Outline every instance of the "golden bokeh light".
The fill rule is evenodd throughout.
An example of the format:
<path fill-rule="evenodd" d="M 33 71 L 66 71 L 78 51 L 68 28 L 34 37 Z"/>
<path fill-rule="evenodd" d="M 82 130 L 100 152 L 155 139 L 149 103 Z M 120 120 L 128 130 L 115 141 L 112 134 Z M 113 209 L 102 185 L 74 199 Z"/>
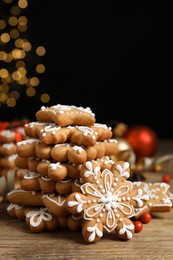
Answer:
<path fill-rule="evenodd" d="M 45 66 L 42 64 L 38 64 L 36 67 L 36 71 L 39 73 L 44 73 L 45 71 Z"/>
<path fill-rule="evenodd" d="M 19 0 L 18 2 L 18 6 L 23 9 L 24 8 L 26 8 L 28 4 L 26 0 Z"/>
<path fill-rule="evenodd" d="M 0 59 L 1 63 L 0 72 L 0 106 L 6 104 L 9 108 L 13 108 L 18 100 L 22 98 L 21 93 L 24 85 L 26 88 L 26 94 L 28 97 L 32 97 L 36 95 L 36 87 L 40 85 L 40 79 L 37 75 L 45 72 L 45 65 L 40 61 L 36 63 L 36 59 L 42 59 L 38 57 L 45 56 L 46 50 L 44 46 L 39 46 L 33 47 L 34 45 L 30 42 L 26 33 L 29 25 L 28 19 L 25 15 L 24 11 L 28 6 L 28 0 L 3 0 L 5 4 L 8 4 L 7 10 L 8 8 L 9 13 L 4 15 L 0 20 L 0 40 L 0 44 L 2 48 L 0 50 Z M 40 100 L 44 103 L 49 102 L 50 96 L 46 93 L 40 95 Z M 34 65 L 32 70 L 31 66 Z M 36 76 L 33 74 L 35 72 Z"/>
<path fill-rule="evenodd" d="M 33 78 L 30 78 L 30 84 L 33 88 L 34 87 L 39 85 L 39 78 L 35 77 L 31 77 Z"/>
<path fill-rule="evenodd" d="M 20 14 L 21 9 L 17 6 L 12 6 L 10 10 L 12 15 L 17 16 Z"/>
<path fill-rule="evenodd" d="M 18 18 L 17 20 L 16 16 L 12 16 L 8 19 L 8 23 L 12 26 L 16 26 L 18 23 Z"/>
<path fill-rule="evenodd" d="M 28 21 L 26 17 L 25 16 L 21 16 L 18 18 L 18 22 L 22 27 L 22 25 L 26 25 Z"/>
<path fill-rule="evenodd" d="M 25 67 L 25 62 L 22 60 L 18 60 L 16 63 L 16 68 L 24 67 L 23 68 Z"/>
<path fill-rule="evenodd" d="M 2 39 L 0 40 L 4 43 L 6 43 L 10 41 L 10 35 L 7 33 L 3 33 L 0 38 Z"/>
<path fill-rule="evenodd" d="M 31 50 L 32 46 L 30 42 L 24 42 L 22 45 L 22 49 L 27 52 Z"/>
<path fill-rule="evenodd" d="M 10 93 L 10 97 L 16 100 L 19 99 L 20 95 L 21 94 L 17 91 L 15 90 Z"/>
<path fill-rule="evenodd" d="M 16 100 L 13 98 L 8 98 L 7 101 L 7 106 L 12 107 L 14 107 L 16 104 Z"/>
<path fill-rule="evenodd" d="M 47 93 L 43 93 L 45 94 L 42 94 L 40 98 L 43 103 L 48 103 L 50 101 L 50 97 Z"/>
<path fill-rule="evenodd" d="M 31 97 L 32 95 L 33 97 L 36 93 L 36 90 L 32 87 L 28 87 L 26 91 L 26 94 Z"/>
<path fill-rule="evenodd" d="M 1 30 L 5 29 L 6 25 L 6 22 L 4 20 L 0 19 L 0 30 Z"/>
<path fill-rule="evenodd" d="M 5 103 L 6 102 L 8 98 L 8 94 L 4 93 L 0 93 L 0 102 Z"/>
<path fill-rule="evenodd" d="M 10 34 L 11 38 L 16 39 L 19 37 L 19 31 L 16 29 L 12 29 L 10 32 Z"/>
<path fill-rule="evenodd" d="M 39 46 L 38 48 L 37 46 L 36 53 L 38 56 L 42 56 L 45 55 L 46 51 L 46 50 L 43 46 Z"/>

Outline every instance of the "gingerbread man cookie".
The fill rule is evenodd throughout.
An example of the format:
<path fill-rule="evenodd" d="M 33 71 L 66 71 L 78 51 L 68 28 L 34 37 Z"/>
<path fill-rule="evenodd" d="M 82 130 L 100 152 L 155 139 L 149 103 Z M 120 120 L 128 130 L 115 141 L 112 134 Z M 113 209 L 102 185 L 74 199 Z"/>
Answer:
<path fill-rule="evenodd" d="M 112 165 L 111 170 L 107 169 L 101 171 L 100 167 L 88 161 L 81 167 L 81 177 L 84 183 L 81 187 L 81 192 L 74 192 L 69 195 L 66 200 L 66 208 L 73 214 L 77 214 L 81 213 L 83 217 L 84 223 L 82 226 L 82 233 L 86 242 L 93 243 L 99 240 L 103 235 L 105 229 L 109 232 L 115 230 L 117 237 L 123 239 L 127 240 L 132 238 L 134 231 L 134 226 L 131 219 L 135 214 L 135 208 L 139 208 L 143 207 L 148 199 L 148 197 L 142 188 L 134 188 L 131 182 L 126 180 L 130 177 L 130 173 L 129 162 L 119 161 Z"/>

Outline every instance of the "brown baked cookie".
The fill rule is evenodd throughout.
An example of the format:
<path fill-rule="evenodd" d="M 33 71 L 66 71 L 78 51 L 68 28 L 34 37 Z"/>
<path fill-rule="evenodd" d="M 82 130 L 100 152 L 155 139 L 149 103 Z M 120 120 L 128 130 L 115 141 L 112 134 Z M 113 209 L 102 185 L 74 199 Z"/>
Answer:
<path fill-rule="evenodd" d="M 72 179 L 65 179 L 61 181 L 57 181 L 55 186 L 55 190 L 61 195 L 63 195 L 70 194 L 72 191 L 72 185 L 74 180 Z"/>
<path fill-rule="evenodd" d="M 66 197 L 68 196 L 64 195 L 61 195 L 54 193 L 50 194 L 44 194 L 42 198 L 43 203 L 49 210 L 49 211 L 53 213 L 57 216 L 66 216 L 70 214 L 65 205 Z"/>
<path fill-rule="evenodd" d="M 37 171 L 43 175 L 47 175 L 49 176 L 51 180 L 57 181 L 64 180 L 67 176 L 70 178 L 75 178 L 79 177 L 81 165 L 68 163 L 54 162 L 47 160 L 41 160 L 37 166 Z"/>
<path fill-rule="evenodd" d="M 3 143 L 1 144 L 6 143 L 14 143 L 16 140 L 15 132 L 8 129 L 6 130 L 0 131 L 0 143 Z"/>
<path fill-rule="evenodd" d="M 52 231 L 57 229 L 59 225 L 58 226 L 58 221 L 57 216 L 56 216 L 52 213 L 45 207 L 38 208 L 34 207 L 33 208 L 29 208 L 25 210 L 25 220 L 29 228 L 33 233 L 37 233 L 42 232 L 46 230 L 48 231 Z"/>
<path fill-rule="evenodd" d="M 68 142 L 72 144 L 87 146 L 91 146 L 95 145 L 97 141 L 102 141 L 110 139 L 112 136 L 112 129 L 106 125 L 104 124 L 95 123 L 94 126 L 88 127 L 90 126 L 74 126 L 60 127 L 53 123 L 37 122 L 29 122 L 31 123 L 25 125 L 25 131 L 26 135 L 31 137 L 40 139 L 44 144 L 55 144 L 64 143 Z"/>
<path fill-rule="evenodd" d="M 20 186 L 21 184 L 21 189 L 22 189 L 26 191 L 39 191 L 40 189 L 40 184 L 39 179 L 41 175 L 39 173 L 35 172 L 33 172 L 29 171 L 24 177 L 21 181 Z"/>
<path fill-rule="evenodd" d="M 16 154 L 11 154 L 13 155 L 1 157 L 0 159 L 0 163 L 1 167 L 9 169 L 12 169 L 16 167 L 15 162 Z"/>
<path fill-rule="evenodd" d="M 148 197 L 142 188 L 134 188 L 133 184 L 129 181 L 127 181 L 130 175 L 129 162 L 119 161 L 112 165 L 111 170 L 105 168 L 102 172 L 100 167 L 88 161 L 84 163 L 81 169 L 81 177 L 84 183 L 81 187 L 81 192 L 72 192 L 67 198 L 65 204 L 70 213 L 75 214 L 82 214 L 83 219 L 82 232 L 85 241 L 89 243 L 93 243 L 99 240 L 103 235 L 105 230 L 109 232 L 115 231 L 117 238 L 128 240 L 132 238 L 134 231 L 134 225 L 131 219 L 135 214 L 135 208 L 141 208 L 146 204 Z"/>
<path fill-rule="evenodd" d="M 7 198 L 10 203 L 21 205 L 32 206 L 42 206 L 44 205 L 42 199 L 43 193 L 40 191 L 26 191 L 22 189 L 14 189 L 7 194 Z"/>
<path fill-rule="evenodd" d="M 33 138 L 29 138 L 25 140 L 20 141 L 22 142 L 17 142 L 17 147 L 16 152 L 18 156 L 30 158 L 28 157 L 37 157 L 36 154 L 35 149 L 36 149 L 35 147 L 38 142 L 40 142 L 39 139 Z"/>
<path fill-rule="evenodd" d="M 5 143 L 1 145 L 0 146 L 0 155 L 7 156 L 8 156 L 12 155 L 16 153 L 16 149 L 17 147 L 15 143 Z"/>
<path fill-rule="evenodd" d="M 24 220 L 25 218 L 25 211 L 27 207 L 23 205 L 21 205 L 10 203 L 7 207 L 7 212 L 9 216 L 20 219 L 20 220 Z"/>
<path fill-rule="evenodd" d="M 144 189 L 147 194 L 149 198 L 146 204 L 142 207 L 135 209 L 136 215 L 135 213 L 135 218 L 139 218 L 144 212 L 168 212 L 170 211 L 172 207 L 172 203 L 170 199 L 169 194 L 170 185 L 164 182 L 150 183 L 149 183 L 138 181 L 134 182 L 133 181 L 133 186 L 136 187 Z"/>
<path fill-rule="evenodd" d="M 42 159 L 40 159 L 36 157 L 31 157 L 29 158 L 28 159 L 28 169 L 29 167 L 30 171 L 37 172 L 37 167 L 41 160 Z"/>
<path fill-rule="evenodd" d="M 43 143 L 41 141 L 35 144 L 35 150 L 36 156 L 34 157 L 37 157 L 41 159 L 47 160 L 51 160 L 51 150 L 53 146 L 51 145 L 47 145 Z"/>
<path fill-rule="evenodd" d="M 52 180 L 47 176 L 46 175 L 42 175 L 39 179 L 40 189 L 45 193 L 51 193 L 55 192 L 55 188 L 56 182 Z"/>
<path fill-rule="evenodd" d="M 17 167 L 21 169 L 29 169 L 28 162 L 28 158 L 26 157 L 22 157 L 17 154 L 16 155 L 14 162 L 16 166 Z"/>
<path fill-rule="evenodd" d="M 67 220 L 67 227 L 72 231 L 78 231 L 82 229 L 82 226 L 83 222 L 84 222 L 81 214 L 73 214 L 69 215 L 69 216 Z"/>
<path fill-rule="evenodd" d="M 100 158 L 104 156 L 108 156 L 116 154 L 117 150 L 117 142 L 115 139 L 111 139 L 106 141 L 101 142 L 97 142 L 96 145 L 89 147 L 85 147 L 74 145 L 67 143 L 62 144 L 58 144 L 52 147 L 50 151 L 50 154 L 53 160 L 62 162 L 66 162 L 68 161 L 75 164 L 81 164 L 87 161 L 88 160 L 94 160 L 98 158 Z"/>
<path fill-rule="evenodd" d="M 73 106 L 65 105 L 58 104 L 53 106 L 48 107 L 42 106 L 35 114 L 37 121 L 49 122 L 53 122 L 57 124 L 59 126 L 78 125 L 92 126 L 95 122 L 95 115 L 88 106 L 87 108 Z"/>

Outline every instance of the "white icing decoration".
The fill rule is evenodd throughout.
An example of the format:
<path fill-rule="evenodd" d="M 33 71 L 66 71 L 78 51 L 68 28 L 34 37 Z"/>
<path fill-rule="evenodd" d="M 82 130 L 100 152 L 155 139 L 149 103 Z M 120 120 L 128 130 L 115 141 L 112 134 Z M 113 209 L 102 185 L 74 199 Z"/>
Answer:
<path fill-rule="evenodd" d="M 77 206 L 77 211 L 79 214 L 82 210 L 82 207 L 84 203 L 88 203 L 87 202 L 82 200 L 79 194 L 75 194 L 75 197 L 76 201 L 69 201 L 68 204 L 69 207 Z"/>
<path fill-rule="evenodd" d="M 134 200 L 136 200 L 136 201 L 138 205 L 138 207 L 142 207 L 143 205 L 143 201 L 141 200 L 148 200 L 149 198 L 150 197 L 146 194 L 142 195 L 143 193 L 142 189 L 138 189 L 138 192 L 136 196 L 131 198 Z"/>
<path fill-rule="evenodd" d="M 123 166 L 122 166 L 118 164 L 116 167 L 116 168 L 120 175 L 120 177 L 124 177 L 129 178 L 130 175 L 129 172 L 125 171 L 129 168 L 129 163 L 128 162 L 124 162 Z"/>
<path fill-rule="evenodd" d="M 91 233 L 92 234 L 88 237 L 88 241 L 91 242 L 93 242 L 96 236 L 96 235 L 101 238 L 103 236 L 103 232 L 99 230 L 97 226 L 99 225 L 96 224 L 95 226 L 91 227 L 87 227 L 87 231 Z"/>
<path fill-rule="evenodd" d="M 29 211 L 26 215 L 27 218 L 30 218 L 30 225 L 34 227 L 35 227 L 39 226 L 42 220 L 47 221 L 53 220 L 52 219 L 52 215 L 48 212 L 47 208 L 40 208 L 40 210 L 38 211 Z M 36 217 L 37 217 L 38 215 L 38 218 L 36 222 L 34 219 Z"/>
<path fill-rule="evenodd" d="M 133 224 L 127 225 L 124 223 L 123 222 L 123 226 L 119 231 L 119 235 L 123 235 L 125 232 L 127 236 L 127 239 L 131 239 L 132 237 L 132 232 L 130 231 L 134 229 L 134 225 Z"/>

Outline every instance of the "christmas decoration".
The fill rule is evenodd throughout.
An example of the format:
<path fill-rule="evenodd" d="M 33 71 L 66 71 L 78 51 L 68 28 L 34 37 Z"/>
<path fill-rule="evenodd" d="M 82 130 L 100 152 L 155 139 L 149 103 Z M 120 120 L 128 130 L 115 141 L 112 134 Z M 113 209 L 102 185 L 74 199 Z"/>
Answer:
<path fill-rule="evenodd" d="M 149 223 L 152 219 L 152 217 L 150 213 L 148 212 L 146 212 L 142 214 L 139 219 L 143 224 L 145 224 Z"/>
<path fill-rule="evenodd" d="M 138 232 L 142 231 L 143 227 L 143 223 L 140 221 L 137 220 L 133 222 L 133 223 L 135 227 L 135 233 L 140 233 Z"/>
<path fill-rule="evenodd" d="M 158 138 L 156 134 L 150 127 L 141 125 L 135 125 L 137 126 L 132 126 L 127 129 L 123 136 L 128 142 L 131 146 L 136 156 L 136 160 L 139 160 L 140 158 L 147 157 L 153 157 L 156 153 L 158 150 Z"/>
<path fill-rule="evenodd" d="M 162 181 L 168 184 L 169 184 L 171 180 L 170 176 L 166 175 L 162 176 Z"/>

